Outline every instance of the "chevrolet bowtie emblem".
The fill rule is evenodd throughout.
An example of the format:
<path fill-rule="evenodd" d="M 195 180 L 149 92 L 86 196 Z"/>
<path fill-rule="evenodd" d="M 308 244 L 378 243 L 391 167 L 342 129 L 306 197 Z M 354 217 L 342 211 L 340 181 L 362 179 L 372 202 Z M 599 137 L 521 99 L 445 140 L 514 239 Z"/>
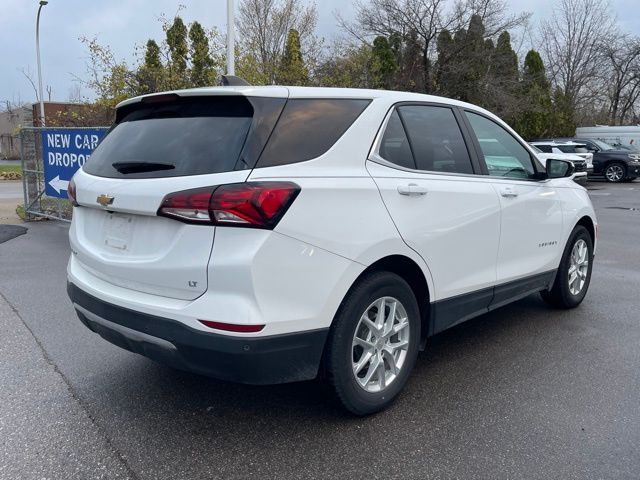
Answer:
<path fill-rule="evenodd" d="M 104 207 L 108 207 L 107 206 L 112 204 L 114 200 L 114 197 L 104 194 L 102 194 L 97 197 L 97 202 Z"/>

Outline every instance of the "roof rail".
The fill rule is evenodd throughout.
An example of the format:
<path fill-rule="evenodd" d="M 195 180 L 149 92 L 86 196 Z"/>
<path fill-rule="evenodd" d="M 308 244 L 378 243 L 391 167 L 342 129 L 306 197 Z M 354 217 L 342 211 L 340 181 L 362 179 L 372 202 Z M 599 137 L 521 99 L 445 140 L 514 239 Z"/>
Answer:
<path fill-rule="evenodd" d="M 250 86 L 250 85 L 247 81 L 240 77 L 233 75 L 222 75 L 221 80 L 222 85 L 225 86 Z"/>

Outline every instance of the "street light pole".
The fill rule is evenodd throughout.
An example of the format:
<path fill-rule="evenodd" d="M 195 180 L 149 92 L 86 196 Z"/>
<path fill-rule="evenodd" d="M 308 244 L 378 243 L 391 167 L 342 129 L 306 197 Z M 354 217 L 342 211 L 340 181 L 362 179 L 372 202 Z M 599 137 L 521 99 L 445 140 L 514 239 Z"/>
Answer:
<path fill-rule="evenodd" d="M 234 48 L 235 44 L 234 1 L 235 0 L 227 0 L 227 75 L 235 75 L 235 57 L 234 59 L 235 52 Z"/>
<path fill-rule="evenodd" d="M 37 15 L 36 28 L 36 45 L 37 61 L 38 75 L 39 89 L 40 111 L 40 122 L 41 126 L 45 127 L 45 116 L 44 107 L 43 92 L 42 81 L 41 66 L 40 55 L 39 34 L 39 30 L 40 16 L 42 7 L 48 4 L 48 0 L 41 0 L 39 3 L 39 7 Z"/>

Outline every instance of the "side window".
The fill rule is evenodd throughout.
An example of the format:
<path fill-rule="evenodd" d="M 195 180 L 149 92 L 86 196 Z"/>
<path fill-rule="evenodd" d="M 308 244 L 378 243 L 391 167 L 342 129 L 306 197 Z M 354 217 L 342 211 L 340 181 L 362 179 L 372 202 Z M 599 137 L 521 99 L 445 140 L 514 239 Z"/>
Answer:
<path fill-rule="evenodd" d="M 326 153 L 339 139 L 360 115 L 369 104 L 371 100 L 363 99 L 289 99 L 286 104 L 265 148 L 258 162 L 257 167 L 265 167 L 289 164 L 310 160 Z"/>
<path fill-rule="evenodd" d="M 415 169 L 416 167 L 406 133 L 399 116 L 397 110 L 394 110 L 390 117 L 383 135 L 379 149 L 379 155 L 386 160 L 397 165 L 407 168 Z"/>
<path fill-rule="evenodd" d="M 475 113 L 464 111 L 478 140 L 490 175 L 527 179 L 532 177 L 536 174 L 529 151 L 523 146 L 507 131 L 495 122 Z"/>
<path fill-rule="evenodd" d="M 470 157 L 464 139 L 452 110 L 447 107 L 413 105 L 399 107 L 398 111 L 404 122 L 413 152 L 417 169 L 427 171 L 470 174 L 474 173 Z"/>

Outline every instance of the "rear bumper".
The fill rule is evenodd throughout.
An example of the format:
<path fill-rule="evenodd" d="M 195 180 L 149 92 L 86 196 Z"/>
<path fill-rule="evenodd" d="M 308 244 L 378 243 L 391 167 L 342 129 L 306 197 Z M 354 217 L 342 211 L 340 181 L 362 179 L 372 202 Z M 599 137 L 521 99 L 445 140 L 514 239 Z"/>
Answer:
<path fill-rule="evenodd" d="M 155 316 L 110 304 L 90 295 L 69 281 L 67 288 L 68 294 L 83 324 L 108 341 L 120 347 L 173 367 L 221 379 L 250 384 L 274 384 L 314 379 L 317 375 L 328 329 L 324 329 L 261 337 L 247 337 L 229 336 L 196 330 L 175 320 Z"/>

